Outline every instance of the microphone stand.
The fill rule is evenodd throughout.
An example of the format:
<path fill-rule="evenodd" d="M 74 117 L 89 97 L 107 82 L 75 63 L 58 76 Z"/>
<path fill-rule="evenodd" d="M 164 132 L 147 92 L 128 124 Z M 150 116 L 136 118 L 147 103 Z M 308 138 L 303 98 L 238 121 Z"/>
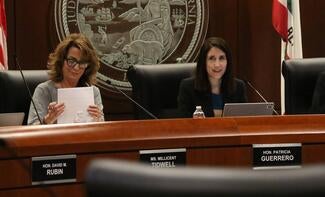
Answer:
<path fill-rule="evenodd" d="M 110 80 L 106 80 L 106 84 L 107 82 L 108 84 L 113 86 L 114 88 L 115 89 L 131 101 L 138 107 L 144 111 L 146 113 L 152 118 L 154 119 L 158 119 L 158 118 L 142 106 L 134 100 L 124 92 L 114 85 Z"/>
<path fill-rule="evenodd" d="M 23 75 L 22 69 L 20 65 L 17 56 L 15 59 L 20 72 L 25 85 L 27 90 L 33 106 L 35 110 L 38 120 L 39 120 L 41 125 L 43 124 L 43 123 L 41 119 L 35 104 L 33 99 L 32 96 L 31 92 L 27 83 L 25 79 L 24 74 Z M 28 117 L 28 114 L 27 115 Z"/>
<path fill-rule="evenodd" d="M 265 103 L 269 103 L 260 93 L 255 87 L 254 89 L 254 86 L 248 81 L 245 82 L 261 97 L 259 98 L 262 98 Z M 272 107 L 273 112 L 277 115 L 279 115 L 279 113 L 273 108 Z"/>

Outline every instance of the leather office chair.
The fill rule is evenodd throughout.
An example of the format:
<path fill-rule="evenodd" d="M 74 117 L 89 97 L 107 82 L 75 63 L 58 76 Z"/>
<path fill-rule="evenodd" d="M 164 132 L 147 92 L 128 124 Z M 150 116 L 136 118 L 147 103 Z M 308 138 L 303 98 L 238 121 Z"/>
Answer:
<path fill-rule="evenodd" d="M 251 169 L 227 168 L 179 167 L 171 169 L 153 168 L 151 166 L 133 162 L 112 160 L 96 160 L 92 162 L 86 173 L 86 184 L 87 192 L 89 197 L 100 197 L 104 196 L 121 197 L 137 196 L 146 197 L 152 196 L 159 197 L 212 197 L 218 196 L 227 197 L 276 196 L 280 197 L 295 196 L 325 196 L 325 166 L 306 166 L 302 168 L 296 169 L 259 170 L 255 171 Z"/>
<path fill-rule="evenodd" d="M 135 65 L 127 71 L 127 76 L 132 86 L 132 94 L 134 99 L 145 108 L 157 117 L 160 118 L 174 118 L 178 117 L 177 108 L 177 100 L 179 85 L 182 79 L 189 77 L 192 75 L 196 66 L 196 63 L 186 63 L 182 64 L 171 64 L 149 65 Z M 142 110 L 135 106 L 135 118 L 138 119 L 153 119 Z"/>
<path fill-rule="evenodd" d="M 24 82 L 22 77 L 20 71 L 14 70 L 9 70 L 7 71 L 0 72 L 0 90 L 1 94 L 0 101 L 0 113 L 21 112 L 25 113 L 23 124 L 27 124 L 27 121 L 29 110 L 31 100 Z M 24 70 L 23 73 L 27 83 L 32 95 L 33 95 L 35 89 L 38 84 L 47 80 L 48 79 L 48 75 L 46 70 Z"/>
<path fill-rule="evenodd" d="M 310 108 L 312 103 L 312 99 L 314 90 L 318 76 L 318 74 L 325 70 L 325 58 L 307 58 L 303 59 L 294 59 L 283 61 L 282 66 L 282 73 L 284 77 L 285 83 L 285 114 L 304 114 L 309 113 Z"/>

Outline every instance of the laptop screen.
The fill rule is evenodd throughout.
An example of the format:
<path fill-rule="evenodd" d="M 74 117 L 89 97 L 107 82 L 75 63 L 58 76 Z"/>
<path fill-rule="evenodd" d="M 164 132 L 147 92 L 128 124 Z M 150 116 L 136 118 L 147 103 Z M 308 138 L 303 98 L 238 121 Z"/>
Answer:
<path fill-rule="evenodd" d="M 13 113 L 0 113 L 0 126 L 15 126 L 22 125 L 24 117 L 24 112 L 15 112 Z"/>
<path fill-rule="evenodd" d="M 272 102 L 264 103 L 266 102 L 262 102 L 260 103 L 226 103 L 224 106 L 223 115 L 224 117 L 235 116 L 253 116 L 272 115 L 273 113 L 274 103 Z"/>

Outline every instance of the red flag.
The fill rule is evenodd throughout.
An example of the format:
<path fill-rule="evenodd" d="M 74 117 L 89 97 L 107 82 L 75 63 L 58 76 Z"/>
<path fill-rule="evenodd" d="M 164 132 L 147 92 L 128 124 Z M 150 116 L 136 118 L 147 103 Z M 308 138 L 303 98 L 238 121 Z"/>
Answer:
<path fill-rule="evenodd" d="M 0 0 L 0 70 L 7 70 L 8 68 L 7 47 L 7 32 L 6 17 L 4 0 Z"/>
<path fill-rule="evenodd" d="M 302 41 L 301 32 L 300 15 L 300 11 L 299 0 L 273 0 L 272 22 L 275 29 L 278 33 L 282 39 L 282 59 L 298 58 L 302 58 Z"/>
<path fill-rule="evenodd" d="M 283 40 L 283 41 L 287 42 L 288 38 L 288 11 L 286 3 L 286 1 L 277 0 L 273 0 L 273 4 L 272 21 L 273 25 L 275 29 L 280 35 L 280 36 Z"/>

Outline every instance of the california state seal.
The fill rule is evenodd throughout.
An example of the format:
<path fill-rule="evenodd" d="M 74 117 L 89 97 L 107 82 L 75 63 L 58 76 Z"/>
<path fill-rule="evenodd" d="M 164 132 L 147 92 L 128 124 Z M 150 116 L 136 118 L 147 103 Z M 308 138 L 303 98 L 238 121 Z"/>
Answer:
<path fill-rule="evenodd" d="M 71 33 L 79 32 L 87 36 L 96 49 L 101 61 L 102 66 L 97 76 L 98 80 L 102 87 L 110 89 L 113 88 L 105 81 L 110 80 L 114 85 L 126 90 L 130 90 L 131 86 L 126 77 L 126 72 L 129 67 L 136 64 L 156 64 L 176 62 L 177 57 L 186 62 L 192 62 L 196 57 L 202 42 L 206 34 L 208 23 L 208 4 L 207 0 L 55 0 L 54 12 L 55 26 L 59 40 L 61 40 Z"/>

